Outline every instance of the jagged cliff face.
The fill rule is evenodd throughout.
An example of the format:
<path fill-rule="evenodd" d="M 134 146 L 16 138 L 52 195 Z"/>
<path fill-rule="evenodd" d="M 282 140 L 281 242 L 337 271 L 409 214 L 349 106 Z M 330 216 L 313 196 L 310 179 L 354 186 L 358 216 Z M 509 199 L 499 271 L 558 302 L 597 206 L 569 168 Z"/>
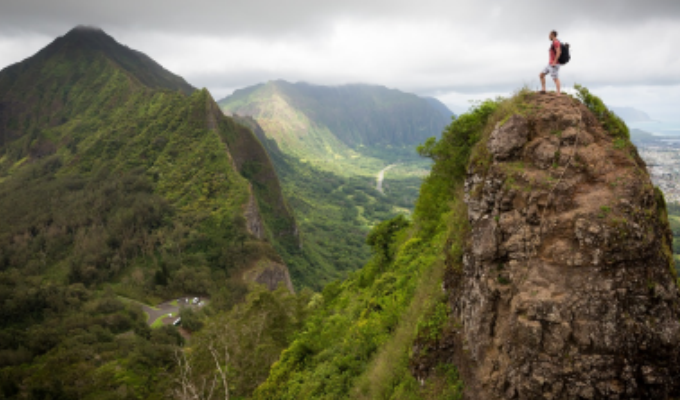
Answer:
<path fill-rule="evenodd" d="M 469 399 L 596 399 L 665 398 L 680 394 L 680 297 L 672 269 L 671 238 L 662 195 L 656 192 L 635 149 L 623 139 L 613 139 L 585 106 L 567 96 L 529 95 L 528 102 L 532 111 L 523 116 L 515 115 L 495 128 L 485 145 L 489 163 L 471 167 L 464 187 L 471 233 L 461 272 L 447 282 L 456 329 L 452 337 L 455 364 L 461 369 Z"/>

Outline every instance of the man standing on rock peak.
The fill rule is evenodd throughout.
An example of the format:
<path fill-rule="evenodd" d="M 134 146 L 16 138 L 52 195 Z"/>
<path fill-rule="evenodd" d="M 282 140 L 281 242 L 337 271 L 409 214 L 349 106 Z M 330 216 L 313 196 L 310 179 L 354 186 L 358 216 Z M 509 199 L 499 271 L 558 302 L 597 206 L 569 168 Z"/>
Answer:
<path fill-rule="evenodd" d="M 559 72 L 560 66 L 559 61 L 561 53 L 561 45 L 557 37 L 558 33 L 554 30 L 550 32 L 549 37 L 551 44 L 549 51 L 549 65 L 539 74 L 542 86 L 541 93 L 546 93 L 546 87 L 545 76 L 549 74 L 553 79 L 556 85 L 556 91 L 559 96 L 560 94 L 561 86 L 559 78 Z"/>

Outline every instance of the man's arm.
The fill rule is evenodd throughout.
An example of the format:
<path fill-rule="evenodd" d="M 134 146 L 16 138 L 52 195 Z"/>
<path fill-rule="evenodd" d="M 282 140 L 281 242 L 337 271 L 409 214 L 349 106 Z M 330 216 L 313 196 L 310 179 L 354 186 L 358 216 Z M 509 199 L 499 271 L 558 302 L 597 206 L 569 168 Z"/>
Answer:
<path fill-rule="evenodd" d="M 553 65 L 557 65 L 559 63 L 559 59 L 561 54 L 561 47 L 559 44 L 555 49 L 555 57 L 553 63 Z M 555 44 L 552 45 L 555 46 Z"/>

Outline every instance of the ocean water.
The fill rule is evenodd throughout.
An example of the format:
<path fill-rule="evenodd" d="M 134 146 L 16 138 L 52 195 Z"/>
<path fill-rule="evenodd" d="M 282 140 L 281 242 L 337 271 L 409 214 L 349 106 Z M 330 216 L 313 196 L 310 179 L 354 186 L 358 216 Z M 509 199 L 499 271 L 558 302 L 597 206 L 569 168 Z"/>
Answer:
<path fill-rule="evenodd" d="M 631 122 L 627 123 L 628 127 L 632 129 L 639 129 L 656 135 L 663 136 L 680 136 L 680 122 L 647 121 L 642 122 Z"/>

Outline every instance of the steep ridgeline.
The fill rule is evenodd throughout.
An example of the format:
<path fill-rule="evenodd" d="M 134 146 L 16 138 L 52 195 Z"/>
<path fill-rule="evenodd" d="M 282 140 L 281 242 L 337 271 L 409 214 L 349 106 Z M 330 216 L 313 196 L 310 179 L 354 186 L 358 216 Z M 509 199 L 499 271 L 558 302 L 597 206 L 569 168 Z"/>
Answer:
<path fill-rule="evenodd" d="M 245 296 L 249 279 L 275 288 L 280 282 L 292 289 L 286 265 L 270 243 L 297 243 L 297 227 L 281 192 L 274 168 L 258 139 L 246 128 L 225 117 L 206 90 L 196 90 L 142 54 L 126 48 L 100 30 L 79 27 L 59 38 L 34 56 L 0 72 L 0 324 L 0 398 L 93 398 L 120 389 L 132 397 L 147 396 L 154 388 L 144 383 L 165 379 L 174 362 L 172 355 L 181 338 L 174 329 L 150 331 L 141 309 L 116 297 L 121 295 L 152 303 L 183 295 L 210 295 L 213 310 L 225 310 Z"/>
<path fill-rule="evenodd" d="M 378 204 L 369 204 L 370 196 L 381 197 L 372 186 L 373 182 L 371 178 L 359 178 L 349 179 L 338 176 L 330 172 L 317 169 L 281 151 L 276 141 L 269 139 L 256 121 L 251 117 L 234 116 L 235 121 L 250 128 L 261 141 L 276 168 L 286 198 L 295 211 L 300 233 L 298 243 L 280 241 L 275 243 L 278 251 L 284 258 L 296 283 L 311 288 L 320 289 L 329 282 L 344 278 L 348 273 L 361 267 L 370 256 L 370 251 L 364 240 L 368 230 L 365 226 L 366 220 L 379 221 L 393 216 L 390 203 Z M 359 206 L 363 207 L 363 221 L 359 219 L 357 210 Z M 265 216 L 269 210 L 263 209 Z"/>
<path fill-rule="evenodd" d="M 625 121 L 631 123 L 631 122 L 652 121 L 652 118 L 648 114 L 641 110 L 631 107 L 612 107 L 612 111 L 613 111 Z"/>
<path fill-rule="evenodd" d="M 306 160 L 327 160 L 350 159 L 368 148 L 412 148 L 430 137 L 437 136 L 450 121 L 452 115 L 444 105 L 435 99 L 426 99 L 407 93 L 378 86 L 360 85 L 349 85 L 332 87 L 298 83 L 293 84 L 283 81 L 273 81 L 240 90 L 217 103 L 228 114 L 237 114 L 255 118 L 269 138 L 276 140 L 282 151 Z"/>
<path fill-rule="evenodd" d="M 322 297 L 312 300 L 312 316 L 254 395 L 261 399 L 329 398 L 472 399 L 668 399 L 680 396 L 680 300 L 670 245 L 671 237 L 662 193 L 652 185 L 644 164 L 630 140 L 627 126 L 584 88 L 578 87 L 580 101 L 571 97 L 521 92 L 512 98 L 483 102 L 455 120 L 438 141 L 430 140 L 418 150 L 434 160 L 432 171 L 423 183 L 412 223 L 401 216 L 377 225 L 367 238 L 375 253 L 367 265 L 343 283 L 327 286 Z"/>
<path fill-rule="evenodd" d="M 152 194 L 168 208 L 158 215 L 159 221 L 148 227 L 151 233 L 168 229 L 180 236 L 173 239 L 160 235 L 146 252 L 156 251 L 184 253 L 200 252 L 207 256 L 200 264 L 226 270 L 243 268 L 261 257 L 270 257 L 273 264 L 282 265 L 274 251 L 252 249 L 250 256 L 227 255 L 230 240 L 236 253 L 252 240 L 253 246 L 268 248 L 265 238 L 297 242 L 295 223 L 284 200 L 273 166 L 260 142 L 249 130 L 223 115 L 207 91 L 195 91 L 181 78 L 173 75 L 144 55 L 121 45 L 100 29 L 77 27 L 25 61 L 0 72 L 0 136 L 3 140 L 0 174 L 4 191 L 2 245 L 12 247 L 15 236 L 29 230 L 33 238 L 50 229 L 70 229 L 68 217 L 58 223 L 59 205 L 42 204 L 40 198 L 33 198 L 44 181 L 76 180 L 77 184 L 64 183 L 66 192 L 56 187 L 58 202 L 93 185 L 119 177 L 131 175 L 148 185 Z M 110 249 L 112 254 L 94 263 L 93 282 L 107 281 L 117 276 L 106 259 L 117 252 L 118 243 Z M 111 218 L 101 214 L 92 223 L 105 231 L 102 240 L 117 243 L 126 241 L 111 230 Z M 69 244 L 78 247 L 76 238 L 68 235 L 67 243 L 53 261 L 68 259 Z M 26 210 L 9 212 L 10 202 L 30 197 Z M 161 266 L 160 282 L 171 282 L 175 271 Z M 143 261 L 129 254 L 119 256 L 126 267 Z M 14 266 L 22 264 L 6 255 L 5 264 Z M 37 215 L 45 206 L 53 216 Z M 179 256 L 179 265 L 189 266 L 190 262 Z M 82 267 L 76 262 L 70 268 L 74 271 Z M 180 223 L 187 232 L 177 233 Z M 22 252 L 15 248 L 8 255 Z"/>

